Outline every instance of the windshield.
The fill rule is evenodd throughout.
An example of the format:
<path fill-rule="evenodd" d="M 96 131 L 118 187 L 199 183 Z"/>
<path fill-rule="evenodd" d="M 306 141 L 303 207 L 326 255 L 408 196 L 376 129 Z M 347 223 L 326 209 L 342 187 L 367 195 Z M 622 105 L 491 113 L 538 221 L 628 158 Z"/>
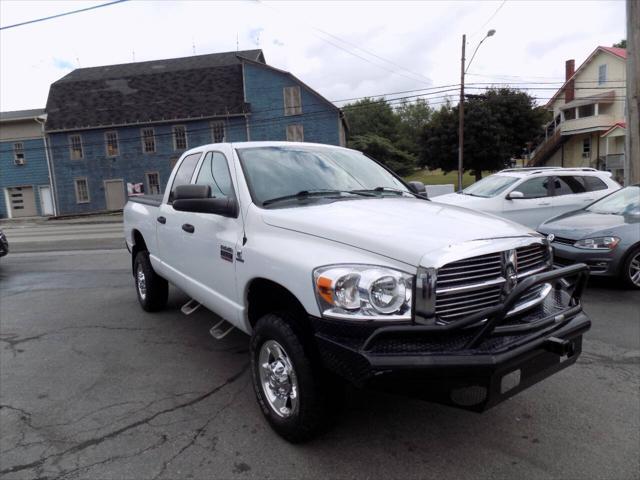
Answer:
<path fill-rule="evenodd" d="M 361 153 L 351 150 L 322 147 L 274 146 L 246 148 L 237 150 L 254 202 L 262 206 L 265 201 L 290 196 L 307 200 L 321 198 L 321 196 L 299 195 L 303 193 L 325 191 L 329 194 L 340 192 L 346 192 L 378 189 L 381 196 L 386 192 L 379 187 L 409 193 L 404 184 L 381 166 Z M 363 198 L 354 195 L 344 198 Z M 392 192 L 396 197 L 398 192 Z"/>
<path fill-rule="evenodd" d="M 519 180 L 519 178 L 515 177 L 500 175 L 492 175 L 473 184 L 462 191 L 464 194 L 488 198 L 489 197 L 493 197 L 504 191 L 510 186 Z"/>
<path fill-rule="evenodd" d="M 623 215 L 640 210 L 640 186 L 636 185 L 623 188 L 609 195 L 587 207 L 585 210 L 596 213 Z"/>

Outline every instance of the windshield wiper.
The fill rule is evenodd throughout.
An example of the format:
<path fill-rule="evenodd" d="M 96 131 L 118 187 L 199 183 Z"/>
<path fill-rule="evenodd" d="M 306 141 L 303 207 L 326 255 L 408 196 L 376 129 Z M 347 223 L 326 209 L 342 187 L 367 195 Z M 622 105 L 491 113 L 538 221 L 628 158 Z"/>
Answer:
<path fill-rule="evenodd" d="M 350 193 L 361 194 L 367 194 L 370 196 L 375 195 L 375 193 L 391 192 L 400 194 L 409 193 L 413 193 L 406 191 L 389 187 L 377 187 L 372 189 L 365 189 L 351 190 Z"/>
<path fill-rule="evenodd" d="M 397 193 L 401 196 L 405 194 L 409 194 L 421 199 L 426 199 L 426 197 L 411 191 L 407 191 L 390 187 L 384 187 L 380 186 L 372 189 L 365 189 L 355 190 L 349 191 L 352 193 L 367 194 L 370 196 L 378 196 L 375 194 L 379 193 L 381 194 L 385 192 L 393 193 Z"/>
<path fill-rule="evenodd" d="M 336 190 L 328 189 L 319 189 L 315 190 L 302 190 L 295 194 L 277 197 L 263 201 L 261 205 L 265 206 L 282 201 L 291 200 L 296 199 L 301 200 L 314 197 L 322 197 L 334 195 L 351 194 L 358 195 L 359 193 L 355 191 Z"/>

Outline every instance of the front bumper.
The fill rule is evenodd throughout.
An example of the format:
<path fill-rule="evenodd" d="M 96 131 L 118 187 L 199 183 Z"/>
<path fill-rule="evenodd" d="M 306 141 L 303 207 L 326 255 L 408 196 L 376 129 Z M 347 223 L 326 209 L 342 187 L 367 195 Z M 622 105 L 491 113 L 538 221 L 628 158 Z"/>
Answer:
<path fill-rule="evenodd" d="M 589 272 L 585 265 L 578 265 L 529 277 L 500 305 L 445 326 L 426 326 L 411 324 L 400 326 L 348 326 L 343 323 L 316 318 L 312 319 L 321 357 L 328 368 L 359 386 L 371 386 L 475 411 L 482 411 L 493 406 L 575 362 L 582 350 L 582 335 L 590 328 L 591 322 L 582 311 L 579 301 Z M 520 295 L 532 286 L 549 282 L 556 286 L 545 303 L 517 317 L 506 318 L 506 314 Z"/>
<path fill-rule="evenodd" d="M 553 242 L 552 245 L 554 253 L 554 265 L 562 267 L 579 263 L 584 263 L 589 267 L 591 275 L 604 276 L 617 276 L 619 269 L 620 258 L 616 249 L 612 250 L 589 250 L 573 247 L 575 246 Z"/>

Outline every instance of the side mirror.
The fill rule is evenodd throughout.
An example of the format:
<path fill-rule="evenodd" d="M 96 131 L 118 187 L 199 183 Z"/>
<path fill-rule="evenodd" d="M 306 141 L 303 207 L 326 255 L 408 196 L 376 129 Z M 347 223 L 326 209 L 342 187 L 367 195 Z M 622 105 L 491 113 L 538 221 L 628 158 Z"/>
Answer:
<path fill-rule="evenodd" d="M 173 200 L 194 199 L 198 199 L 207 198 L 211 197 L 211 187 L 208 185 L 203 185 L 188 184 L 182 185 L 176 187 L 173 192 Z"/>
<path fill-rule="evenodd" d="M 427 196 L 427 192 L 426 187 L 423 182 L 417 181 L 411 181 L 407 183 L 409 187 L 412 192 L 425 197 Z"/>
<path fill-rule="evenodd" d="M 506 199 L 511 200 L 516 199 L 520 199 L 524 198 L 524 194 L 522 192 L 518 191 L 511 191 L 506 197 Z"/>
<path fill-rule="evenodd" d="M 211 198 L 211 187 L 208 185 L 182 185 L 175 188 L 173 195 L 173 210 L 196 213 L 204 213 L 215 214 L 228 217 L 237 217 L 238 213 L 238 205 L 235 199 L 226 197 L 216 198 Z"/>
<path fill-rule="evenodd" d="M 173 201 L 173 206 L 174 210 L 187 212 L 215 214 L 227 217 L 237 217 L 238 213 L 238 205 L 235 199 L 226 197 L 221 198 L 202 198 L 178 199 Z"/>

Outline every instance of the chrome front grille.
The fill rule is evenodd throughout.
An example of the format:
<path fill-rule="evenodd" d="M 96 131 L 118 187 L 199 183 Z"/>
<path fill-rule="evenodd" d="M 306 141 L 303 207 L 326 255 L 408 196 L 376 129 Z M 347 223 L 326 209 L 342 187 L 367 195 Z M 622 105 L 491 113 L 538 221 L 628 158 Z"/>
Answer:
<path fill-rule="evenodd" d="M 477 290 L 458 292 L 460 291 L 442 292 L 437 292 L 436 297 L 436 315 L 442 320 L 448 322 L 474 313 L 495 305 L 501 300 L 502 285 L 501 283 L 475 289 Z"/>
<path fill-rule="evenodd" d="M 455 261 L 445 265 L 437 270 L 435 285 L 435 317 L 446 323 L 450 322 L 499 304 L 503 296 L 503 290 L 508 274 L 508 264 L 512 263 L 518 278 L 542 271 L 550 267 L 547 245 L 535 244 L 509 251 L 492 253 Z M 539 289 L 525 293 L 518 305 L 523 305 L 529 302 L 535 301 L 536 295 L 540 296 L 542 290 Z"/>
<path fill-rule="evenodd" d="M 516 260 L 517 258 L 516 268 L 519 275 L 541 270 L 548 265 L 549 254 L 546 246 L 537 244 L 516 249 Z"/>
<path fill-rule="evenodd" d="M 438 287 L 445 288 L 472 283 L 479 283 L 491 279 L 499 277 L 502 271 L 502 253 L 499 252 L 470 258 L 451 263 L 444 266 L 438 270 Z"/>

